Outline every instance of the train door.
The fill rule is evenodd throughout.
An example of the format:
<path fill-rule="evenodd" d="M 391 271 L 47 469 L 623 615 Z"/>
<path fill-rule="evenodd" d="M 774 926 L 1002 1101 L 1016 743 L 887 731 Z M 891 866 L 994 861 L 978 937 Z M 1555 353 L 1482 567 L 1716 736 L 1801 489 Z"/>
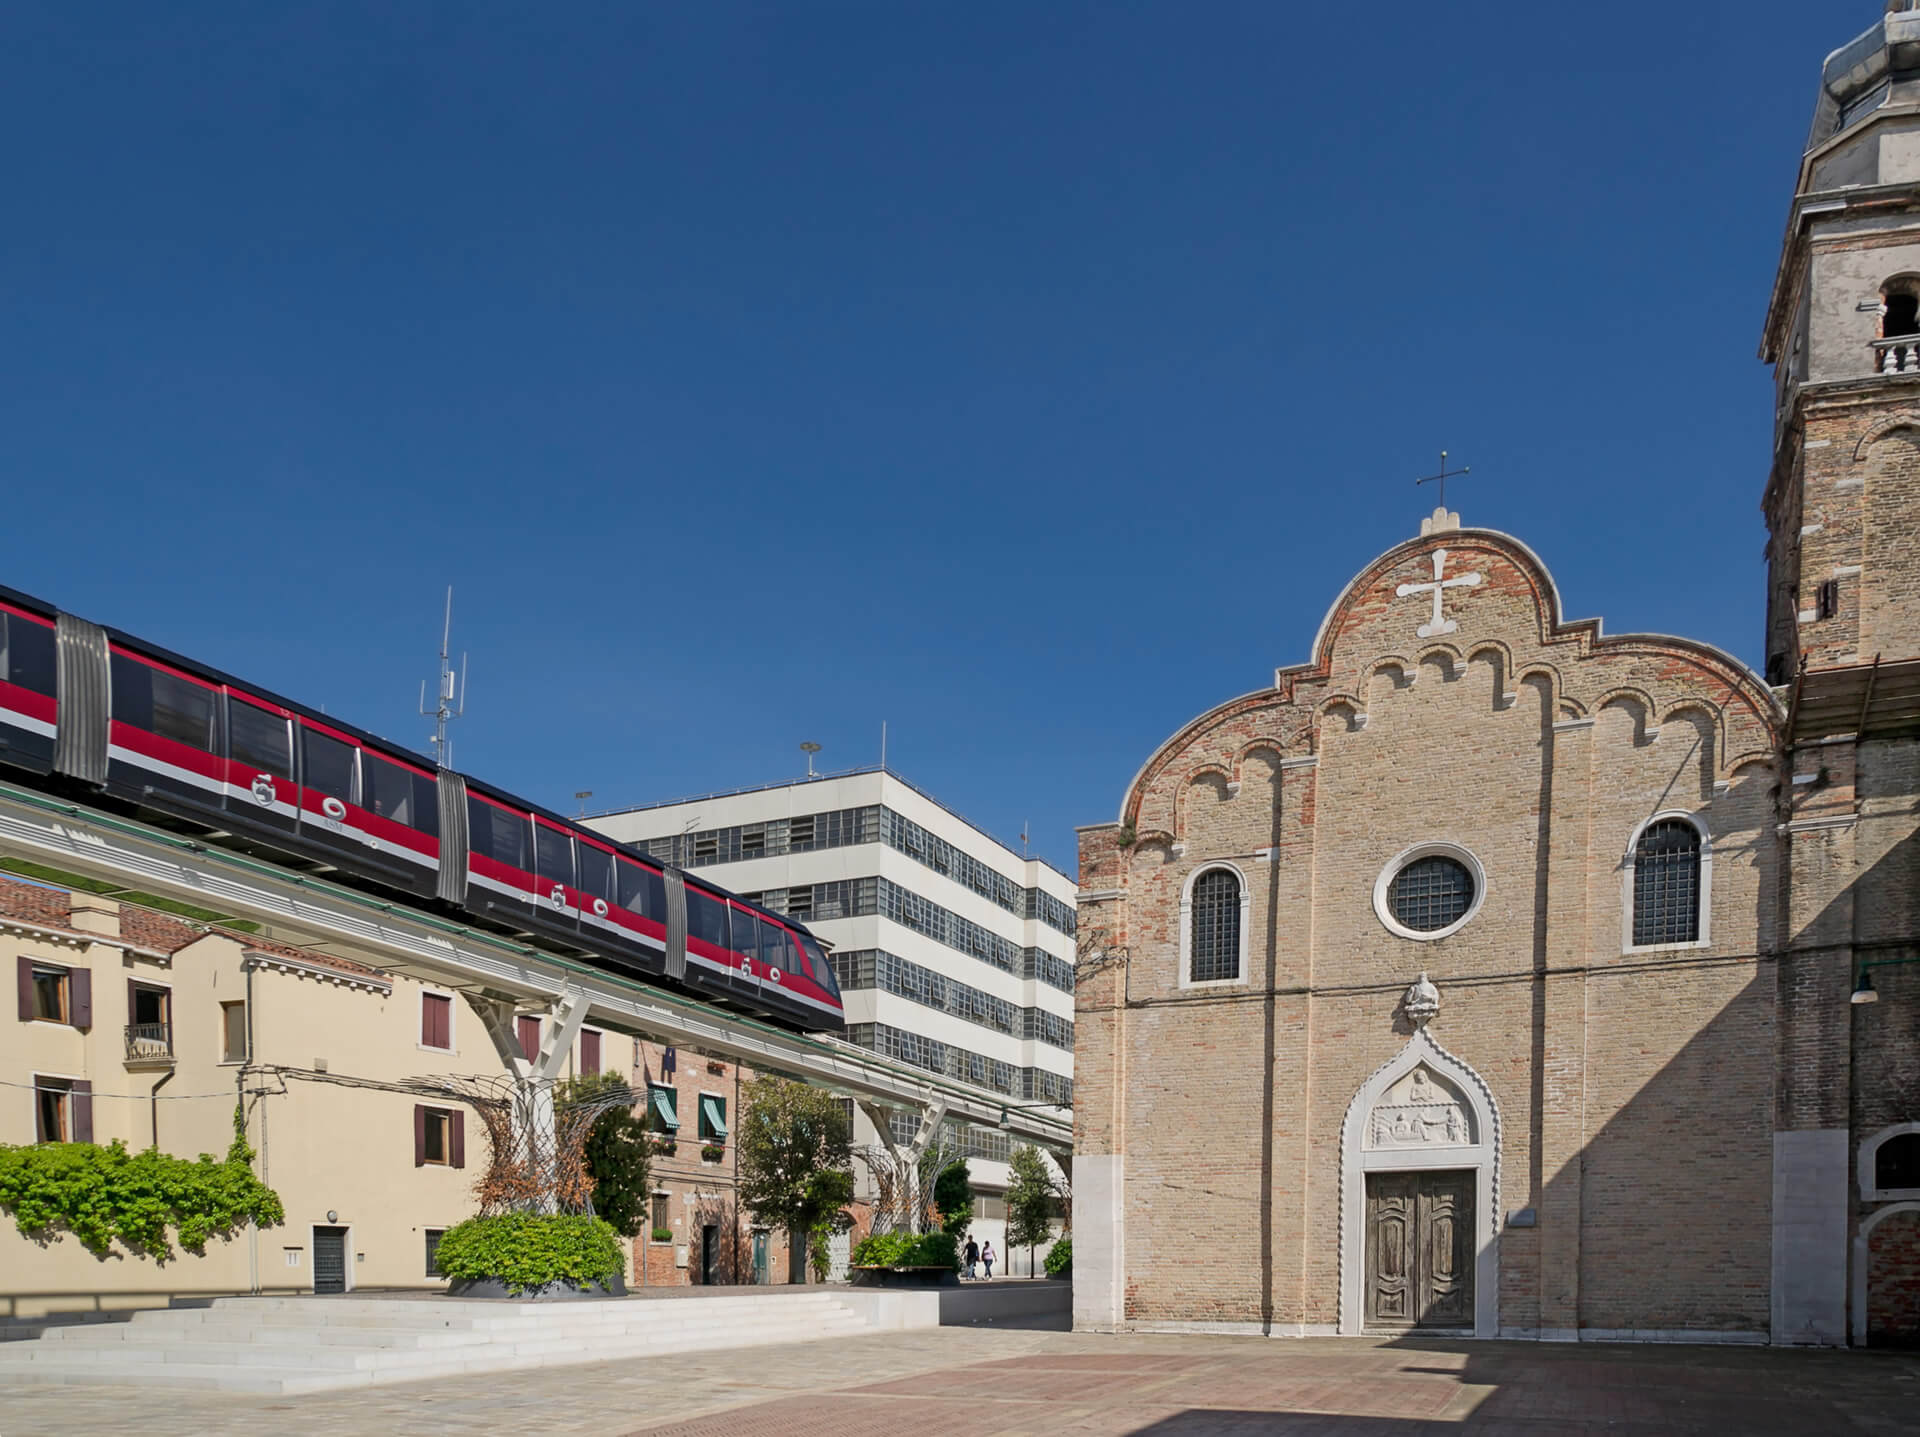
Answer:
<path fill-rule="evenodd" d="M 334 854 L 351 871 L 403 891 L 430 896 L 436 891 L 438 848 L 438 808 L 433 779 L 422 771 L 365 748 L 347 734 L 303 717 L 296 724 L 300 765 L 300 830 L 305 848 Z"/>
<path fill-rule="evenodd" d="M 106 771 L 108 792 L 138 805 L 220 826 L 225 805 L 220 725 L 221 693 L 212 683 L 113 645 L 110 656 L 110 714 Z"/>
<path fill-rule="evenodd" d="M 289 839 L 297 834 L 299 813 L 293 756 L 293 714 L 282 708 L 231 689 L 227 691 L 224 770 L 226 811 L 230 827 L 240 834 Z"/>

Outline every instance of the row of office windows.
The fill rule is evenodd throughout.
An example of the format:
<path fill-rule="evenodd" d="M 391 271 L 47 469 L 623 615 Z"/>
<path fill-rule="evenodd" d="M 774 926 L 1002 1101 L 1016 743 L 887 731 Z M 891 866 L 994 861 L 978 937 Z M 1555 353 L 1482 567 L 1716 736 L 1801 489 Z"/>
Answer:
<path fill-rule="evenodd" d="M 1068 993 L 1073 991 L 1073 966 L 1036 948 L 1020 946 L 884 878 L 872 877 L 792 887 L 745 895 L 749 900 L 803 922 L 881 915 L 1013 976 L 1035 979 Z"/>
<path fill-rule="evenodd" d="M 1069 904 L 1038 888 L 1027 888 L 889 808 L 874 805 L 652 839 L 646 844 L 650 855 L 664 862 L 691 867 L 868 843 L 882 843 L 949 877 L 1015 915 L 1040 921 L 1069 936 L 1076 931 L 1074 910 Z"/>
<path fill-rule="evenodd" d="M 831 956 L 841 989 L 879 989 L 1005 1034 L 1046 1042 L 1071 1051 L 1073 1043 L 1071 1021 L 1040 1009 L 1020 1007 L 883 950 L 848 950 Z"/>
<path fill-rule="evenodd" d="M 930 1038 L 877 1023 L 848 1025 L 847 1039 L 856 1045 L 909 1064 L 1012 1096 L 1072 1106 L 1072 1079 L 1042 1069 L 1016 1066 Z"/>
<path fill-rule="evenodd" d="M 942 1123 L 939 1132 L 939 1140 L 958 1151 L 959 1157 L 1004 1163 L 1010 1161 L 1012 1141 L 1007 1132 L 949 1120 Z M 908 1147 L 917 1135 L 921 1119 L 917 1114 L 895 1110 L 888 1113 L 890 1135 L 897 1146 Z"/>

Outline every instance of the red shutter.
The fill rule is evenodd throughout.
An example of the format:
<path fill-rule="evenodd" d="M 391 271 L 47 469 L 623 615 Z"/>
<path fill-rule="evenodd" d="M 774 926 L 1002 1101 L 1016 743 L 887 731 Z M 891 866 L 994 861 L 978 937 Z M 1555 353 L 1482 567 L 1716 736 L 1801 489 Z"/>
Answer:
<path fill-rule="evenodd" d="M 582 1032 L 581 1037 L 581 1071 L 583 1075 L 593 1075 L 601 1072 L 601 1035 L 596 1032 Z"/>
<path fill-rule="evenodd" d="M 20 1021 L 30 1021 L 35 1017 L 36 1011 L 33 977 L 33 959 L 21 955 L 18 959 L 18 983 L 19 1017 Z"/>
<path fill-rule="evenodd" d="M 71 1083 L 70 1100 L 70 1140 L 79 1143 L 93 1143 L 92 1085 L 90 1081 L 75 1080 Z"/>
<path fill-rule="evenodd" d="M 447 1049 L 451 1047 L 450 1038 L 451 998 L 428 994 L 422 997 L 422 1044 L 429 1047 Z"/>
<path fill-rule="evenodd" d="M 537 1016 L 525 1015 L 517 1018 L 517 1028 L 519 1045 L 524 1059 L 530 1062 L 536 1061 L 538 1057 L 540 1038 L 540 1020 Z"/>
<path fill-rule="evenodd" d="M 427 1110 L 425 1106 L 415 1105 L 413 1112 L 414 1150 L 414 1163 L 416 1167 L 424 1165 L 425 1161 Z"/>
<path fill-rule="evenodd" d="M 450 1114 L 450 1165 L 454 1168 L 464 1168 L 465 1161 L 464 1140 L 464 1109 L 453 1109 Z"/>
<path fill-rule="evenodd" d="M 91 981 L 91 971 L 85 968 L 70 969 L 70 1022 L 77 1028 L 90 1028 L 93 1023 Z"/>

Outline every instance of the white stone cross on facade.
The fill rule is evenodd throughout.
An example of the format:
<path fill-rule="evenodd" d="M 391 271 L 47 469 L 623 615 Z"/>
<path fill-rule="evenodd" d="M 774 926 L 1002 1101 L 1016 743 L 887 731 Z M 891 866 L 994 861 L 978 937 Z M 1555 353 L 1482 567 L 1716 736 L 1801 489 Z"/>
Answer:
<path fill-rule="evenodd" d="M 1439 547 L 1433 553 L 1434 578 L 1432 582 L 1400 584 L 1395 593 L 1399 597 L 1428 592 L 1432 592 L 1433 604 L 1431 621 L 1417 628 L 1417 636 L 1423 639 L 1457 631 L 1458 626 L 1455 621 L 1445 618 L 1443 612 L 1443 594 L 1446 589 L 1461 587 L 1477 587 L 1482 581 L 1482 576 L 1477 570 L 1448 579 L 1443 576 L 1448 550 Z"/>

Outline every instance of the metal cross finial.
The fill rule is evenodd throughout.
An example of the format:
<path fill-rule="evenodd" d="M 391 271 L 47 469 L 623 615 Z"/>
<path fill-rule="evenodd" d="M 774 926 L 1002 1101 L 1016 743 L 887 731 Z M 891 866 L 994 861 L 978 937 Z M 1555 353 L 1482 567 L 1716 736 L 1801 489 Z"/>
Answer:
<path fill-rule="evenodd" d="M 1457 470 L 1448 470 L 1448 452 L 1443 450 L 1441 454 L 1441 464 L 1439 472 L 1416 480 L 1416 487 L 1436 480 L 1439 484 L 1439 503 L 1442 510 L 1446 508 L 1445 491 L 1445 483 L 1447 479 L 1461 477 L 1470 473 L 1470 466 L 1464 466 Z"/>

